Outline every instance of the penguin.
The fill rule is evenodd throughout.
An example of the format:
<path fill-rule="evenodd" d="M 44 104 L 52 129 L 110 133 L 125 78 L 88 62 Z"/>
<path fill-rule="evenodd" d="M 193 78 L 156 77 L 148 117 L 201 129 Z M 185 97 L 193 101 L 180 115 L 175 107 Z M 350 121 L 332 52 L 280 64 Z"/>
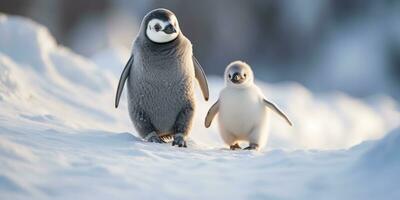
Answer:
<path fill-rule="evenodd" d="M 116 94 L 115 103 L 115 107 L 118 107 L 120 98 L 124 87 L 125 82 L 127 82 L 127 99 L 129 115 L 132 122 L 139 135 L 148 142 L 163 143 L 172 139 L 172 146 L 187 147 L 186 139 L 191 130 L 193 118 L 195 110 L 195 98 L 194 89 L 196 80 L 197 80 L 205 100 L 207 101 L 209 97 L 209 92 L 207 79 L 203 70 L 197 59 L 193 56 L 192 43 L 185 37 L 180 29 L 178 21 L 174 13 L 166 9 L 160 8 L 151 11 L 143 17 L 139 32 L 134 40 L 131 55 L 120 77 Z"/>
<path fill-rule="evenodd" d="M 226 67 L 224 75 L 225 83 L 225 88 L 221 90 L 218 101 L 213 104 L 209 110 L 205 119 L 205 127 L 208 128 L 216 114 L 218 113 L 219 127 L 220 134 L 224 142 L 229 145 L 231 150 L 241 149 L 238 143 L 240 141 L 245 141 L 249 142 L 249 146 L 244 149 L 247 150 L 257 150 L 265 145 L 267 141 L 267 121 L 266 121 L 269 110 L 273 111 L 279 115 L 291 126 L 293 125 L 286 115 L 272 103 L 270 101 L 266 100 L 260 89 L 254 83 L 254 75 L 250 66 L 244 62 L 240 61 L 236 61 L 231 63 Z"/>

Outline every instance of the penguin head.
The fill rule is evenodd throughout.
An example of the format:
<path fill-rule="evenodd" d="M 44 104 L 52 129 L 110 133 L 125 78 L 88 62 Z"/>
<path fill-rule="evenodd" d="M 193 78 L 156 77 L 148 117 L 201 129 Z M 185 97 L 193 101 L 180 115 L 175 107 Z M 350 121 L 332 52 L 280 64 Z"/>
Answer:
<path fill-rule="evenodd" d="M 235 61 L 231 63 L 226 67 L 226 69 L 224 75 L 225 82 L 230 86 L 239 87 L 249 86 L 249 85 L 253 84 L 254 78 L 254 76 L 250 66 L 246 63 L 241 61 Z"/>
<path fill-rule="evenodd" d="M 145 17 L 144 21 L 146 29 L 146 35 L 149 40 L 155 43 L 167 43 L 177 38 L 180 32 L 179 24 L 176 17 L 174 13 L 166 9 L 161 8 L 150 11 Z"/>

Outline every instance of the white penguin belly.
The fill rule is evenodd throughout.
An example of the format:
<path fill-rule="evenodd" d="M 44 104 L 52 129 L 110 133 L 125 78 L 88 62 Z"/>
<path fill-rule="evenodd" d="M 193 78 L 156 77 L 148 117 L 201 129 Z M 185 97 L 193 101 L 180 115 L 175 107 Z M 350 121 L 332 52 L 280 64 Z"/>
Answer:
<path fill-rule="evenodd" d="M 251 94 L 254 92 L 251 90 L 245 90 L 247 89 L 239 90 L 237 89 L 233 90 L 227 89 L 221 93 L 220 97 L 221 103 L 219 111 L 219 120 L 220 126 L 228 132 L 236 136 L 237 139 L 247 139 L 247 136 L 251 133 L 252 129 L 259 124 L 260 124 L 260 120 L 263 120 L 266 113 L 264 106 L 260 102 L 259 98 L 257 94 Z"/>

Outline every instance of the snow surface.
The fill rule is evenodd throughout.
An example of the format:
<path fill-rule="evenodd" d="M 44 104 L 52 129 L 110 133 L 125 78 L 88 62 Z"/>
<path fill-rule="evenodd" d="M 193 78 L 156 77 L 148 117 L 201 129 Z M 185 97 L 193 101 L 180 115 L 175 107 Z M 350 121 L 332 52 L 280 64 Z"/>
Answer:
<path fill-rule="evenodd" d="M 13 16 L 0 15 L 0 199 L 206 199 L 400 199 L 400 167 L 400 114 L 397 102 L 384 94 L 366 99 L 358 99 L 340 92 L 314 94 L 298 83 L 267 84 L 259 82 L 267 97 L 284 110 L 294 123 L 294 127 L 289 127 L 277 116 L 271 115 L 270 137 L 266 149 L 260 152 L 240 151 L 229 151 L 219 137 L 215 120 L 210 130 L 203 127 L 203 119 L 208 109 L 218 96 L 218 91 L 224 86 L 220 77 L 210 77 L 211 100 L 207 103 L 202 100 L 199 91 L 196 117 L 188 149 L 173 147 L 169 144 L 154 144 L 145 142 L 138 138 L 129 120 L 125 97 L 117 110 L 113 107 L 114 94 L 119 75 L 128 57 L 129 50 L 117 48 L 98 53 L 92 59 L 84 58 L 57 44 L 46 28 L 27 19 Z"/>

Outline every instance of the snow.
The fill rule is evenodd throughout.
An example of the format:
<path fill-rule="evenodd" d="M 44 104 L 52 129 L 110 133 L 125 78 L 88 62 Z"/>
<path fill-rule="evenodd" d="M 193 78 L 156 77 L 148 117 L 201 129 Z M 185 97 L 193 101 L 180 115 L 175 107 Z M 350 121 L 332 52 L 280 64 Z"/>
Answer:
<path fill-rule="evenodd" d="M 128 117 L 125 96 L 117 110 L 113 106 L 114 95 L 120 72 L 129 53 L 126 49 L 117 48 L 98 53 L 90 59 L 80 56 L 66 48 L 58 45 L 46 28 L 27 19 L 14 16 L 0 15 L 0 199 L 210 199 L 399 199 L 400 191 L 397 187 L 400 183 L 400 128 L 400 114 L 397 102 L 390 97 L 382 95 L 360 100 L 342 92 L 314 94 L 298 83 L 271 84 L 258 82 L 267 97 L 285 111 L 294 123 L 294 127 L 289 127 L 277 116 L 271 114 L 270 138 L 266 149 L 258 152 L 228 150 L 219 137 L 215 120 L 209 130 L 203 127 L 204 117 L 209 107 L 214 103 L 223 84 L 221 77 L 209 77 L 211 100 L 205 104 L 198 90 L 198 108 L 188 149 L 173 147 L 169 144 L 153 144 L 142 141 L 135 132 Z"/>

